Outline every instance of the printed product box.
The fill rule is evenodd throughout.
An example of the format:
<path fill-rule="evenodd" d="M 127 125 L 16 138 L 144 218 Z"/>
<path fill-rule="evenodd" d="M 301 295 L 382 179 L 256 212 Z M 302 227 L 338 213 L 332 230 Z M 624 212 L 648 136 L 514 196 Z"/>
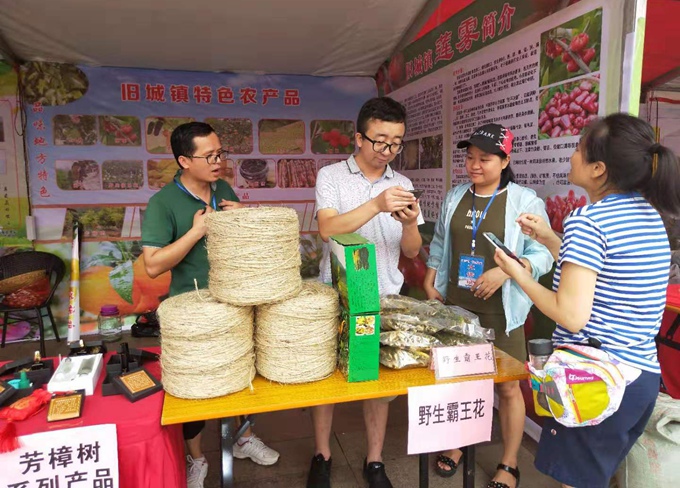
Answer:
<path fill-rule="evenodd" d="M 343 308 L 338 344 L 339 350 L 339 368 L 346 377 L 348 382 L 355 382 L 377 380 L 379 375 L 380 321 L 380 314 L 365 314 L 351 315 L 348 310 Z"/>
<path fill-rule="evenodd" d="M 342 305 L 351 314 L 380 313 L 380 302 L 375 252 L 375 246 L 358 234 L 343 234 L 330 237 L 332 280 L 333 286 L 339 293 Z"/>

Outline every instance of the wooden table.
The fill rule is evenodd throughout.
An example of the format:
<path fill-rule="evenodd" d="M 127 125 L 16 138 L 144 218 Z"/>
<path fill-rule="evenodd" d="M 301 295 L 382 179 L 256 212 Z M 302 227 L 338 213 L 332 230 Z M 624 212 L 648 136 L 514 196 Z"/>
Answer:
<path fill-rule="evenodd" d="M 221 418 L 222 469 L 222 487 L 229 488 L 233 486 L 232 457 L 232 444 L 251 422 L 247 419 L 238 431 L 234 427 L 234 417 L 275 411 L 387 397 L 407 394 L 408 388 L 412 387 L 486 379 L 493 379 L 495 383 L 523 380 L 528 377 L 524 364 L 496 348 L 497 375 L 462 377 L 449 380 L 435 380 L 434 372 L 424 368 L 393 370 L 381 367 L 379 381 L 348 383 L 339 370 L 326 380 L 296 385 L 283 385 L 271 382 L 259 376 L 254 379 L 252 392 L 248 389 L 227 396 L 203 400 L 183 400 L 166 393 L 160 422 L 165 425 Z M 474 446 L 470 446 L 464 450 L 464 488 L 474 487 Z M 427 487 L 428 455 L 423 453 L 420 457 L 420 487 Z"/>

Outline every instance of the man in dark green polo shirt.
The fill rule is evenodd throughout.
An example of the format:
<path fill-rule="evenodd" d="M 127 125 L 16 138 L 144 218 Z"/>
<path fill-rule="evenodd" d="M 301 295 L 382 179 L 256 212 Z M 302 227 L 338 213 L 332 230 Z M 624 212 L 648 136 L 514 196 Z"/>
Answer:
<path fill-rule="evenodd" d="M 142 231 L 142 242 L 146 271 L 153 279 L 169 269 L 171 273 L 170 296 L 194 290 L 196 280 L 199 288 L 207 288 L 209 264 L 205 244 L 206 227 L 205 218 L 207 214 L 217 211 L 228 211 L 242 206 L 230 185 L 220 178 L 220 166 L 227 156 L 214 129 L 208 123 L 192 122 L 176 127 L 171 136 L 171 144 L 174 156 L 180 168 L 173 180 L 150 199 L 144 217 Z M 201 432 L 206 422 L 194 422 L 183 425 L 188 451 L 187 488 L 203 488 L 203 481 L 207 474 L 207 463 L 201 449 Z M 274 464 L 280 455 L 248 430 L 234 445 L 234 457 L 251 459 L 258 464 L 267 465 Z"/>

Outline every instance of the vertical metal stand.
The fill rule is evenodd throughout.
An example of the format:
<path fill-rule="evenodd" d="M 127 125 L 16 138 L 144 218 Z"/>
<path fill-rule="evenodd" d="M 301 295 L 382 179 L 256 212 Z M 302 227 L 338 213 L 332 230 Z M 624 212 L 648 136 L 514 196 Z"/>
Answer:
<path fill-rule="evenodd" d="M 419 455 L 419 488 L 428 488 L 429 484 L 429 457 L 428 453 L 423 453 Z"/>
<path fill-rule="evenodd" d="M 462 448 L 463 454 L 463 466 L 464 470 L 463 481 L 463 488 L 474 488 L 475 482 L 475 445 L 472 445 Z"/>
<path fill-rule="evenodd" d="M 222 474 L 221 483 L 221 488 L 233 488 L 233 446 L 248 428 L 254 424 L 252 416 L 247 416 L 242 418 L 240 427 L 236 429 L 235 417 L 225 418 L 221 419 L 221 448 L 222 452 L 221 459 L 221 470 Z"/>
<path fill-rule="evenodd" d="M 222 474 L 221 483 L 221 488 L 233 488 L 233 445 L 237 438 L 235 435 L 235 421 L 234 417 L 230 417 L 221 419 L 221 470 Z"/>

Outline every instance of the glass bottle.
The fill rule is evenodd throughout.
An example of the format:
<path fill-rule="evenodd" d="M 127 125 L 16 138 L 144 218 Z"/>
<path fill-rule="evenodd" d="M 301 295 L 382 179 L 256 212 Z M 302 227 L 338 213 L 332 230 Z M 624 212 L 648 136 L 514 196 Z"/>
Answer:
<path fill-rule="evenodd" d="M 101 307 L 98 319 L 99 333 L 103 342 L 111 342 L 120 340 L 122 333 L 122 319 L 120 315 L 118 307 L 115 305 L 105 305 Z"/>

